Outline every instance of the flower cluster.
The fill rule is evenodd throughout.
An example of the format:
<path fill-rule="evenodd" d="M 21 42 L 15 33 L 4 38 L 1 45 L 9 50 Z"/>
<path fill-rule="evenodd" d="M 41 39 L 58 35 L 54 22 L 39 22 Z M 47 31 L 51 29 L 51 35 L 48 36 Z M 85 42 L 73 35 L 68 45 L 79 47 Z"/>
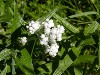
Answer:
<path fill-rule="evenodd" d="M 26 26 L 26 27 L 29 31 L 30 34 L 34 34 L 40 27 L 40 23 L 37 21 L 31 21 L 30 23 L 29 21 L 29 26 Z"/>
<path fill-rule="evenodd" d="M 59 46 L 57 45 L 56 41 L 61 41 L 62 39 L 62 33 L 64 33 L 64 27 L 59 25 L 58 24 L 56 28 L 54 25 L 54 23 L 52 19 L 51 20 L 47 19 L 46 20 L 46 21 L 42 23 L 44 27 L 44 34 L 41 34 L 41 38 L 40 43 L 41 45 L 45 45 L 46 49 L 46 53 L 49 53 L 49 55 L 53 56 L 53 57 L 57 55 L 58 50 Z"/>
<path fill-rule="evenodd" d="M 21 37 L 20 43 L 21 41 L 22 45 L 25 45 L 27 41 L 27 38 L 25 37 Z"/>
<path fill-rule="evenodd" d="M 57 55 L 59 47 L 57 44 L 57 41 L 61 41 L 62 39 L 62 33 L 64 33 L 64 29 L 65 31 L 64 27 L 59 25 L 55 26 L 53 20 L 52 19 L 48 19 L 47 17 L 46 21 L 42 22 L 43 27 L 42 25 L 43 28 L 44 26 L 44 34 L 41 34 L 40 38 L 41 36 L 40 44 L 45 46 L 46 50 L 46 53 L 49 53 L 50 56 L 55 57 Z M 34 34 L 40 27 L 40 23 L 37 21 L 33 21 L 29 22 L 29 25 L 25 27 L 29 30 L 30 35 L 31 34 Z M 24 44 L 27 42 L 25 37 L 23 37 L 22 39 L 21 37 L 21 42 Z"/>

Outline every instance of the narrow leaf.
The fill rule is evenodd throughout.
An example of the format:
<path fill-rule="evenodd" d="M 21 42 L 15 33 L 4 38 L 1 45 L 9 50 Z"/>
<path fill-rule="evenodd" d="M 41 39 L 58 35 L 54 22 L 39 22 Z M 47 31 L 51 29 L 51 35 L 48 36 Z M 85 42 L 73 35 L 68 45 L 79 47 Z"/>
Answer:
<path fill-rule="evenodd" d="M 94 60 L 96 57 L 97 56 L 91 55 L 81 55 L 77 58 L 76 59 L 73 63 L 73 65 L 81 65 L 81 63 L 86 63 L 93 64 Z"/>
<path fill-rule="evenodd" d="M 88 38 L 86 39 L 81 41 L 80 45 L 84 46 L 87 45 L 91 45 L 95 44 L 95 42 L 93 38 L 91 37 L 92 38 Z"/>
<path fill-rule="evenodd" d="M 100 36 L 99 39 L 99 49 L 98 53 L 99 63 L 99 69 L 100 67 Z"/>
<path fill-rule="evenodd" d="M 62 22 L 65 28 L 68 29 L 74 33 L 79 33 L 79 29 L 72 25 L 64 19 L 58 15 L 56 14 L 55 13 L 53 17 L 57 19 L 58 21 Z"/>
<path fill-rule="evenodd" d="M 77 14 L 69 16 L 71 18 L 73 18 L 77 17 L 90 15 L 94 14 L 98 14 L 98 13 L 94 11 L 90 11 L 88 12 L 84 12 Z"/>
<path fill-rule="evenodd" d="M 9 56 L 10 56 L 11 52 L 11 50 L 9 49 L 5 49 L 4 51 L 3 49 L 0 53 L 0 61 L 4 59 Z"/>
<path fill-rule="evenodd" d="M 0 17 L 0 22 L 8 22 L 12 19 L 12 15 L 10 14 L 6 14 L 1 16 Z"/>
<path fill-rule="evenodd" d="M 82 75 L 82 74 L 79 69 L 75 68 L 74 69 L 75 75 Z"/>
<path fill-rule="evenodd" d="M 61 60 L 60 60 L 58 68 L 57 68 L 53 74 L 54 75 L 61 75 L 73 62 L 71 59 L 68 54 L 63 58 L 65 59 Z"/>
<path fill-rule="evenodd" d="M 12 75 L 15 75 L 16 74 L 15 69 L 15 61 L 12 57 Z"/>
<path fill-rule="evenodd" d="M 14 2 L 14 17 L 12 23 L 12 29 L 11 29 L 13 33 L 20 25 L 20 15 L 19 15 L 17 6 L 15 0 Z"/>
<path fill-rule="evenodd" d="M 55 8 L 47 14 L 47 15 L 40 18 L 38 20 L 41 22 L 45 21 L 48 17 L 49 20 L 55 13 L 55 11 L 56 13 L 59 8 L 60 7 L 58 7 Z"/>
<path fill-rule="evenodd" d="M 21 51 L 21 55 L 22 55 L 19 61 L 17 58 L 17 61 L 16 61 L 21 70 L 27 75 L 33 75 L 34 71 L 34 70 L 31 57 L 26 49 L 24 49 Z"/>
<path fill-rule="evenodd" d="M 7 63 L 4 69 L 1 73 L 0 75 L 6 75 L 8 66 L 7 67 Z"/>
<path fill-rule="evenodd" d="M 97 21 L 93 21 L 92 24 L 91 24 L 87 27 L 85 28 L 84 33 L 85 35 L 95 32 L 96 29 L 98 28 L 99 24 Z"/>
<path fill-rule="evenodd" d="M 84 40 L 82 40 L 78 46 L 79 47 L 72 47 L 72 50 L 77 57 L 78 57 L 80 53 L 82 48 L 87 45 L 91 45 L 95 44 L 95 42 L 93 38 L 91 37 L 92 38 L 88 38 Z"/>

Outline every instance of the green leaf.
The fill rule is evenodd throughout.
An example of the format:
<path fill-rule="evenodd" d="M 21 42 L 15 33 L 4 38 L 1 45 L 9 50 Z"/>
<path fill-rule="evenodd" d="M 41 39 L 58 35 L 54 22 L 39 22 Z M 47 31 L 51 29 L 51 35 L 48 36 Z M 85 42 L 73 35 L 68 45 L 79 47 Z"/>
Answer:
<path fill-rule="evenodd" d="M 51 71 L 52 73 L 52 63 L 47 63 L 46 65 L 50 73 Z"/>
<path fill-rule="evenodd" d="M 82 74 L 78 68 L 74 68 L 75 75 L 82 75 Z"/>
<path fill-rule="evenodd" d="M 85 28 L 84 33 L 86 35 L 87 35 L 96 31 L 99 25 L 100 24 L 96 21 L 93 21 L 92 24 L 91 24 L 87 27 Z"/>
<path fill-rule="evenodd" d="M 78 57 L 80 53 L 82 48 L 87 45 L 91 45 L 95 44 L 95 42 L 93 38 L 91 37 L 92 38 L 88 38 L 84 40 L 82 40 L 78 46 L 79 47 L 72 47 L 72 50 L 77 57 Z"/>
<path fill-rule="evenodd" d="M 0 54 L 0 61 L 11 55 L 11 50 L 9 49 L 5 49 L 1 51 Z"/>
<path fill-rule="evenodd" d="M 24 48 L 21 52 L 21 56 L 22 54 L 21 58 L 17 59 L 19 58 L 15 58 L 15 60 L 20 69 L 27 75 L 33 75 L 34 74 L 34 70 L 31 57 L 27 50 L 25 49 Z"/>
<path fill-rule="evenodd" d="M 15 0 L 14 3 L 14 17 L 12 23 L 12 29 L 11 29 L 13 33 L 19 26 L 20 28 L 20 15 L 19 15 L 17 6 Z"/>
<path fill-rule="evenodd" d="M 8 66 L 7 63 L 4 69 L 0 74 L 1 75 L 6 75 Z"/>
<path fill-rule="evenodd" d="M 15 62 L 13 58 L 12 59 L 12 75 L 15 75 L 16 74 L 15 69 Z"/>
<path fill-rule="evenodd" d="M 100 35 L 99 38 L 99 49 L 98 53 L 99 65 L 99 69 L 100 67 Z"/>
<path fill-rule="evenodd" d="M 56 14 L 55 13 L 53 17 L 57 19 L 58 21 L 62 22 L 65 28 L 68 29 L 74 33 L 79 33 L 79 29 L 72 25 L 67 21 L 58 15 Z"/>
<path fill-rule="evenodd" d="M 85 16 L 95 14 L 99 15 L 98 14 L 98 13 L 94 11 L 90 11 L 88 12 L 84 12 L 77 14 L 69 16 L 71 18 L 80 17 L 81 16 Z"/>
<path fill-rule="evenodd" d="M 63 60 L 60 60 L 58 68 L 57 68 L 53 74 L 54 75 L 61 75 L 69 66 L 70 68 L 70 66 L 73 62 L 69 56 L 68 53 L 64 58 Z"/>
<path fill-rule="evenodd" d="M 78 47 L 72 47 L 72 50 L 74 54 L 78 57 L 80 53 L 82 48 L 84 47 L 79 45 Z"/>
<path fill-rule="evenodd" d="M 56 13 L 54 12 L 58 12 L 56 11 L 60 8 L 59 7 L 55 7 L 54 9 L 50 11 L 47 15 L 42 17 L 37 20 L 41 22 L 42 22 L 46 20 L 48 18 L 49 19 Z"/>
<path fill-rule="evenodd" d="M 4 15 L 5 5 L 3 1 L 4 0 L 0 0 L 0 15 L 3 15 L 3 13 Z"/>
<path fill-rule="evenodd" d="M 58 55 L 61 56 L 62 56 L 65 50 L 64 46 L 63 48 L 62 46 L 61 51 L 58 52 Z"/>
<path fill-rule="evenodd" d="M 8 22 L 12 19 L 12 15 L 10 14 L 6 14 L 1 16 L 0 17 L 0 22 Z"/>
<path fill-rule="evenodd" d="M 80 45 L 82 46 L 91 45 L 95 44 L 95 42 L 93 38 L 91 37 L 92 38 L 88 38 L 86 39 L 81 41 Z"/>
<path fill-rule="evenodd" d="M 44 61 L 38 61 L 37 63 L 40 65 L 45 64 L 47 63 Z"/>
<path fill-rule="evenodd" d="M 52 72 L 52 63 L 46 63 L 48 64 L 44 64 L 37 68 L 40 72 L 40 74 L 45 74 L 43 73 L 47 74 L 51 74 Z"/>
<path fill-rule="evenodd" d="M 91 55 L 80 55 L 78 58 L 77 57 L 73 63 L 73 65 L 81 65 L 81 63 L 86 63 L 93 64 L 94 60 L 96 57 L 97 56 Z"/>

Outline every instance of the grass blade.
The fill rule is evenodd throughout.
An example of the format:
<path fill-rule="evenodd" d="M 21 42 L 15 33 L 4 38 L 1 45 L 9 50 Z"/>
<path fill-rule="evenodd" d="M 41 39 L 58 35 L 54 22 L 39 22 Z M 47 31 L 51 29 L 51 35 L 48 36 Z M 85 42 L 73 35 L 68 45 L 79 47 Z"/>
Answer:
<path fill-rule="evenodd" d="M 95 14 L 99 15 L 98 14 L 98 13 L 94 11 L 90 11 L 88 12 L 84 12 L 77 14 L 69 16 L 71 18 L 80 17 L 81 16 L 85 16 Z"/>

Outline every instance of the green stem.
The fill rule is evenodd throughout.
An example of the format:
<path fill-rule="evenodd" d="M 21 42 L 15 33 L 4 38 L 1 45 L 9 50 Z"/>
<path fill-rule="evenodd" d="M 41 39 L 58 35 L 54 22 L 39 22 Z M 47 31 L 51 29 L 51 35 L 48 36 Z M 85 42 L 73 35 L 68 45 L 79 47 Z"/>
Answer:
<path fill-rule="evenodd" d="M 32 49 L 31 56 L 32 58 L 34 48 L 36 41 L 35 39 L 35 41 Z"/>

